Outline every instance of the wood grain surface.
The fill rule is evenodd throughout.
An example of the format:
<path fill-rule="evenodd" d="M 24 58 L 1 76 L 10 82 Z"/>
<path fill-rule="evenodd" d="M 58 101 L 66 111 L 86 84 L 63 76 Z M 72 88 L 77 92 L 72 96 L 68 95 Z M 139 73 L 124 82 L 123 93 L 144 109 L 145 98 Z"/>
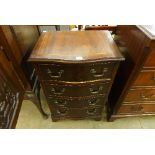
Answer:
<path fill-rule="evenodd" d="M 117 58 L 117 60 L 120 59 L 122 60 L 123 58 L 118 49 L 114 41 L 113 40 L 111 35 L 109 31 L 105 30 L 106 31 L 80 31 L 60 32 L 62 31 L 56 32 L 50 32 L 42 33 L 30 57 L 29 61 L 41 60 L 47 60 L 45 61 L 52 60 L 63 60 L 72 61 L 93 60 L 103 60 L 112 59 L 112 60 Z"/>

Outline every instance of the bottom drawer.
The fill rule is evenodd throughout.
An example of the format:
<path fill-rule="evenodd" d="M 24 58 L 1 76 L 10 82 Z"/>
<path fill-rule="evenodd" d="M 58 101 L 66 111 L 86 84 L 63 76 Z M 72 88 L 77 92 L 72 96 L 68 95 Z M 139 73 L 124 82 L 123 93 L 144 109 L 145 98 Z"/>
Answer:
<path fill-rule="evenodd" d="M 68 118 L 77 119 L 88 118 L 92 118 L 101 117 L 101 116 L 103 109 L 102 107 L 98 108 L 97 107 L 89 108 L 82 108 L 84 109 L 75 108 L 59 107 L 57 108 L 52 108 L 51 111 L 52 114 L 51 115 L 53 120 L 55 119 Z"/>
<path fill-rule="evenodd" d="M 60 98 L 56 97 L 58 98 L 54 97 L 48 98 L 48 104 L 53 107 L 59 107 L 61 106 L 71 108 L 80 108 L 87 107 L 100 106 L 104 106 L 104 105 L 106 101 L 106 95 L 103 95 L 101 96 L 88 97 L 82 98 L 76 98 L 78 99 L 70 98 L 62 98 L 58 97 Z"/>
<path fill-rule="evenodd" d="M 155 113 L 155 104 L 133 104 L 131 105 L 122 105 L 119 109 L 117 113 L 120 114 L 142 114 L 147 113 L 145 114 L 150 113 Z"/>

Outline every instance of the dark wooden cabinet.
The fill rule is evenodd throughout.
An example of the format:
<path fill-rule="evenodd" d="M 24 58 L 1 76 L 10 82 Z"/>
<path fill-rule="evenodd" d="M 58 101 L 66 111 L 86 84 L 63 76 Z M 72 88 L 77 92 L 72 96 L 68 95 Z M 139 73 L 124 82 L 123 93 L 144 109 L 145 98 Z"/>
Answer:
<path fill-rule="evenodd" d="M 28 81 L 27 81 L 22 69 L 20 66 L 22 60 L 22 56 L 18 47 L 17 43 L 12 34 L 11 30 L 9 26 L 0 26 L 0 128 L 15 128 L 20 109 L 22 101 L 24 97 L 24 94 L 25 90 L 28 86 Z"/>
<path fill-rule="evenodd" d="M 154 115 L 155 115 L 155 37 L 147 32 L 144 26 L 131 26 L 133 25 L 127 26 L 123 25 L 117 27 L 116 36 L 114 38 L 123 55 L 125 56 L 126 60 L 125 62 L 121 62 L 114 82 L 112 88 L 109 98 L 109 119 L 114 120 L 112 119 L 130 116 Z"/>
<path fill-rule="evenodd" d="M 3 50 L 1 45 L 0 54 L 0 128 L 14 128 L 16 124 L 17 118 L 18 117 L 21 105 L 24 95 L 24 88 L 17 73 L 12 64 L 8 59 L 5 54 Z"/>
<path fill-rule="evenodd" d="M 39 39 L 33 51 L 30 56 L 29 60 L 34 66 L 48 102 L 49 107 L 51 111 L 51 116 L 53 121 L 66 118 L 77 119 L 94 118 L 92 119 L 100 120 L 102 115 L 103 109 L 107 101 L 107 98 L 114 78 L 120 61 L 124 60 L 112 38 L 110 33 L 107 31 L 80 31 L 76 32 L 52 32 L 43 33 Z"/>

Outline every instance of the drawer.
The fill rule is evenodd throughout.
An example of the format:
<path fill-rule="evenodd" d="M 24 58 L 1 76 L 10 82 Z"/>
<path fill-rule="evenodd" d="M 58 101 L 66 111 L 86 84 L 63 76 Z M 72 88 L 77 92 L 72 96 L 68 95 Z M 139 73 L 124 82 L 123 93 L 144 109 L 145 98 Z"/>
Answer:
<path fill-rule="evenodd" d="M 53 108 L 51 109 L 52 117 L 58 117 L 62 118 L 60 117 L 68 118 L 66 117 L 71 118 L 87 118 L 91 117 L 90 118 L 92 117 L 101 116 L 103 110 L 104 109 L 100 107 L 100 108 L 95 107 L 91 108 L 69 108 L 63 107 L 59 107 L 57 108 Z"/>
<path fill-rule="evenodd" d="M 155 88 L 138 88 L 134 89 L 130 89 L 124 101 L 125 102 L 130 102 L 145 101 L 143 102 L 147 101 L 145 102 L 150 101 L 155 101 Z"/>
<path fill-rule="evenodd" d="M 84 81 L 91 80 L 104 79 L 108 78 L 109 79 L 111 78 L 115 62 L 105 62 L 103 63 L 97 63 L 91 64 L 93 63 L 83 64 L 45 64 L 40 64 L 39 67 L 39 71 L 40 79 L 43 80 L 50 80 L 67 81 Z"/>
<path fill-rule="evenodd" d="M 140 72 L 140 73 L 134 82 L 133 86 L 155 86 L 155 70 L 144 70 Z"/>
<path fill-rule="evenodd" d="M 155 68 L 155 48 L 154 48 L 149 55 L 145 63 L 144 64 L 144 68 Z"/>
<path fill-rule="evenodd" d="M 50 82 L 46 82 L 42 83 L 43 88 L 44 86 L 44 90 L 45 92 L 47 97 L 56 96 L 66 96 L 75 97 L 86 96 L 102 94 L 108 93 L 107 92 L 109 86 L 109 82 L 107 81 L 108 82 L 99 83 L 95 83 L 87 84 L 89 83 L 84 84 L 80 84 L 76 85 L 72 84 L 57 84 Z"/>
<path fill-rule="evenodd" d="M 65 98 L 66 99 L 61 98 L 57 98 L 53 97 L 54 98 L 48 98 L 48 102 L 50 106 L 55 107 L 61 107 L 76 108 L 82 108 L 86 107 L 84 108 L 88 107 L 88 108 L 96 106 L 101 107 L 101 106 L 103 107 L 105 103 L 106 99 L 106 96 L 98 96 L 100 97 L 96 97 L 82 98 L 83 99 L 79 98 L 75 99 Z"/>
<path fill-rule="evenodd" d="M 140 104 L 134 104 L 132 105 L 121 105 L 121 106 L 118 111 L 117 113 L 120 114 L 130 114 L 135 113 L 135 114 L 140 112 L 139 108 L 140 110 L 139 105 Z"/>
<path fill-rule="evenodd" d="M 150 103 L 146 104 L 140 104 L 126 105 L 122 105 L 118 111 L 119 114 L 144 114 L 151 113 L 155 113 L 155 103 L 153 104 L 148 104 Z"/>

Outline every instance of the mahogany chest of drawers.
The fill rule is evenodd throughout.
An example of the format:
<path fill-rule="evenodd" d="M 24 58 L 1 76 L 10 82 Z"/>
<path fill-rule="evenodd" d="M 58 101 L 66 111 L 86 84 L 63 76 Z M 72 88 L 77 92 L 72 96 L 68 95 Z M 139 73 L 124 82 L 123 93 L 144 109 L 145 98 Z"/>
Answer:
<path fill-rule="evenodd" d="M 145 33 L 141 26 L 131 26 L 125 26 L 118 26 L 117 35 L 118 40 L 117 41 L 118 45 L 122 49 L 127 49 L 124 51 L 122 51 L 126 60 L 120 64 L 109 98 L 110 104 L 109 115 L 109 119 L 113 120 L 113 119 L 117 118 L 133 116 L 155 115 L 155 38 L 150 34 Z M 117 90 L 117 94 L 113 93 Z"/>
<path fill-rule="evenodd" d="M 51 113 L 51 117 L 53 121 L 69 118 L 74 119 L 80 119 L 91 118 L 96 120 L 100 120 L 102 115 L 103 109 L 107 101 L 107 98 L 114 78 L 120 61 L 124 60 L 112 38 L 110 33 L 107 31 L 79 31 L 73 32 L 51 32 L 43 33 L 39 39 L 33 51 L 30 56 L 29 60 L 34 66 L 38 75 L 38 77 L 46 97 Z"/>

